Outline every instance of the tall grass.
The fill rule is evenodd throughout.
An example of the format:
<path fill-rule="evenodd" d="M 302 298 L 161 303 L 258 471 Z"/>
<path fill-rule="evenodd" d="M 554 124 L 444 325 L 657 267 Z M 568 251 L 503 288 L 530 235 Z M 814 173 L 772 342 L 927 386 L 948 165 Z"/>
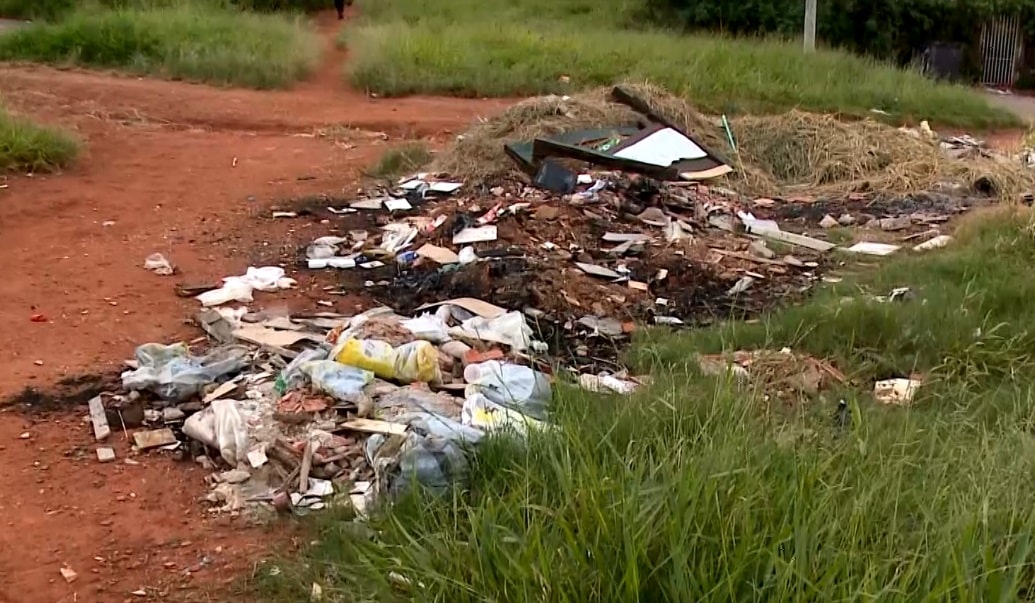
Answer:
<path fill-rule="evenodd" d="M 0 107 L 0 171 L 48 172 L 57 170 L 73 162 L 79 152 L 79 141 L 70 134 L 57 129 L 38 125 L 19 117 L 12 116 L 4 109 Z"/>
<path fill-rule="evenodd" d="M 305 76 L 314 67 L 319 55 L 318 43 L 303 21 L 276 15 L 262 15 L 223 8 L 220 4 L 195 0 L 164 6 L 135 6 L 111 9 L 91 7 L 78 9 L 58 22 L 37 24 L 0 36 L 0 60 L 18 60 L 117 69 L 139 74 L 225 85 L 236 85 L 263 89 L 282 87 Z"/>
<path fill-rule="evenodd" d="M 854 279 L 853 298 L 894 284 L 914 287 L 916 299 L 890 304 L 839 301 L 845 290 L 820 295 L 801 308 L 774 313 L 760 325 L 725 325 L 694 336 L 640 341 L 641 360 L 653 367 L 655 386 L 631 399 L 594 396 L 563 387 L 556 398 L 556 432 L 532 435 L 525 446 L 496 439 L 481 448 L 469 485 L 446 499 L 422 498 L 402 501 L 364 529 L 338 518 L 323 520 L 317 542 L 304 558 L 259 570 L 259 584 L 269 601 L 301 600 L 316 581 L 331 600 L 352 601 L 912 601 L 1011 601 L 1033 597 L 1035 509 L 1029 495 L 1035 485 L 1035 390 L 1029 281 L 1017 275 L 1035 259 L 1035 240 L 1025 228 L 1031 217 L 1004 216 L 964 231 L 954 248 L 917 259 L 894 259 L 878 273 Z M 766 403 L 766 391 L 700 375 L 692 365 L 695 352 L 783 344 L 825 353 L 860 382 L 793 407 Z M 920 369 L 936 384 L 914 409 L 879 406 L 870 396 L 871 377 Z M 847 422 L 834 421 L 838 398 L 844 398 L 850 410 Z"/>
<path fill-rule="evenodd" d="M 734 39 L 705 35 L 687 36 L 646 27 L 636 21 L 636 4 L 624 0 L 567 2 L 488 0 L 479 3 L 472 0 L 397 0 L 365 6 L 361 24 L 343 35 L 352 53 L 348 74 L 356 85 L 384 94 L 442 93 L 463 96 L 507 96 L 565 92 L 629 78 L 648 78 L 686 96 L 703 109 L 714 113 L 767 112 L 793 108 L 864 115 L 876 109 L 892 113 L 897 120 L 933 119 L 946 124 L 984 127 L 1016 124 L 1015 116 L 990 106 L 980 94 L 957 86 L 936 83 L 913 72 L 904 71 L 844 52 L 823 50 L 811 55 L 803 54 L 799 43 L 768 39 Z"/>

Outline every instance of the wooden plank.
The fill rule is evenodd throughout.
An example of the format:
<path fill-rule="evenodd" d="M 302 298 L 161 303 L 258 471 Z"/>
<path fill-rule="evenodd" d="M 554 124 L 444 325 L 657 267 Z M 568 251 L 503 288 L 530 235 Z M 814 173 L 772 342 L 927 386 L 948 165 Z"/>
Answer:
<path fill-rule="evenodd" d="M 787 264 L 783 261 L 764 258 L 741 253 L 713 247 L 712 250 L 721 255 L 762 264 L 784 266 Z"/>
<path fill-rule="evenodd" d="M 401 435 L 407 433 L 408 425 L 377 420 L 363 419 L 354 419 L 337 425 L 341 429 L 370 433 L 375 433 L 387 435 Z"/>
<path fill-rule="evenodd" d="M 825 252 L 837 246 L 835 244 L 798 234 L 777 230 L 753 227 L 749 221 L 746 225 L 750 233 L 766 238 L 815 250 L 821 252 Z"/>
<path fill-rule="evenodd" d="M 89 413 L 96 441 L 102 441 L 106 439 L 110 436 L 111 431 L 106 418 L 105 411 L 101 397 L 97 396 L 89 400 Z"/>

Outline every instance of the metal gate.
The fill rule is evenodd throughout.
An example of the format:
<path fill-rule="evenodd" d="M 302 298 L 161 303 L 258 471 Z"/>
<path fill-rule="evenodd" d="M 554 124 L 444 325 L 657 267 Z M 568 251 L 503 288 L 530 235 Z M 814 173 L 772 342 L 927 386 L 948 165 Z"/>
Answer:
<path fill-rule="evenodd" d="M 981 35 L 981 53 L 983 68 L 982 83 L 989 86 L 1012 87 L 1016 77 L 1016 62 L 1021 55 L 1022 43 L 1020 21 L 1018 17 L 1000 17 L 983 25 Z"/>

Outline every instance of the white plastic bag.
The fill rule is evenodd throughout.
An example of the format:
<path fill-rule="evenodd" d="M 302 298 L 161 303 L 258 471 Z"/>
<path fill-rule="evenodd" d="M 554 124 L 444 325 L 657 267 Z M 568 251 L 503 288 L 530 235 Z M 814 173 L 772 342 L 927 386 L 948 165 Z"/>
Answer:
<path fill-rule="evenodd" d="M 468 365 L 464 371 L 464 377 L 475 393 L 481 393 L 494 402 L 519 410 L 523 414 L 542 420 L 546 418 L 547 406 L 552 396 L 550 381 L 548 376 L 525 366 L 492 361 Z"/>
<path fill-rule="evenodd" d="M 253 301 L 252 290 L 267 291 L 274 291 L 280 289 L 288 289 L 296 285 L 296 280 L 286 277 L 284 269 L 273 266 L 268 266 L 260 268 L 249 267 L 244 275 L 223 278 L 223 287 L 200 294 L 197 298 L 205 307 L 217 306 L 231 301 L 248 302 Z"/>
<path fill-rule="evenodd" d="M 476 316 L 464 321 L 461 325 L 450 330 L 450 335 L 459 338 L 472 338 L 499 343 L 510 346 L 514 351 L 524 351 L 532 345 L 531 337 L 533 333 L 521 312 L 509 312 L 492 319 L 487 319 L 480 316 Z"/>
<path fill-rule="evenodd" d="M 436 314 L 425 313 L 415 318 L 405 320 L 401 322 L 402 326 L 411 332 L 418 339 L 424 340 L 436 344 L 441 344 L 450 340 L 448 325 Z"/>
<path fill-rule="evenodd" d="M 545 425 L 544 423 L 511 409 L 496 403 L 480 393 L 476 393 L 467 397 L 462 408 L 462 424 L 489 431 L 504 430 L 509 429 L 521 435 L 526 434 L 529 428 L 542 429 Z"/>
<path fill-rule="evenodd" d="M 162 253 L 155 253 L 150 255 L 145 259 L 144 268 L 160 276 L 168 276 L 173 275 L 175 271 L 174 268 Z"/>
<path fill-rule="evenodd" d="M 237 407 L 237 401 L 230 399 L 220 399 L 214 401 L 205 409 L 188 417 L 183 426 L 184 434 L 220 452 L 221 457 L 231 466 L 236 467 L 245 460 L 248 450 L 248 437 L 246 424 Z"/>

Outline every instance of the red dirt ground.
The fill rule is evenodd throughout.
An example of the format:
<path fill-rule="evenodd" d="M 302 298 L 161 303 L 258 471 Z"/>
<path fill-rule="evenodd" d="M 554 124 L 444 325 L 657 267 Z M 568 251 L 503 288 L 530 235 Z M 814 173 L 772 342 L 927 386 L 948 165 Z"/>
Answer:
<path fill-rule="evenodd" d="M 325 64 L 311 80 L 290 91 L 266 92 L 216 89 L 195 85 L 35 67 L 0 66 L 0 89 L 11 110 L 77 130 L 88 146 L 76 168 L 57 176 L 9 177 L 0 193 L 0 311 L 5 335 L 0 338 L 0 400 L 29 385 L 45 388 L 61 378 L 116 369 L 140 342 L 195 337 L 198 333 L 183 322 L 197 310 L 196 302 L 175 297 L 174 282 L 215 280 L 244 269 L 264 247 L 287 240 L 290 222 L 256 221 L 274 200 L 305 194 L 336 193 L 355 186 L 360 172 L 396 139 L 419 136 L 442 142 L 479 116 L 494 113 L 507 102 L 422 98 L 379 100 L 346 89 L 339 74 L 344 56 L 331 42 L 337 26 L 332 15 L 321 15 L 318 25 L 329 45 Z M 293 529 L 278 526 L 277 536 L 230 518 L 209 516 L 197 500 L 206 490 L 201 469 L 159 457 L 138 457 L 139 465 L 125 464 L 130 449 L 120 433 L 113 437 L 119 461 L 99 465 L 82 410 L 29 418 L 11 407 L 0 413 L 0 565 L 0 603 L 149 600 L 225 600 L 226 585 L 244 575 L 275 543 L 279 553 L 292 546 Z M 145 255 L 161 251 L 183 271 L 181 276 L 159 278 L 141 268 Z M 320 291 L 306 277 L 283 304 L 312 309 Z M 256 305 L 282 303 L 283 296 L 261 293 Z M 79 575 L 67 584 L 59 571 L 64 564 Z M 339 309 L 351 311 L 348 299 L 339 298 Z M 333 128 L 333 136 L 314 136 L 323 128 Z M 33 314 L 42 314 L 47 322 L 30 322 Z M 147 598 L 129 594 L 144 587 Z"/>

